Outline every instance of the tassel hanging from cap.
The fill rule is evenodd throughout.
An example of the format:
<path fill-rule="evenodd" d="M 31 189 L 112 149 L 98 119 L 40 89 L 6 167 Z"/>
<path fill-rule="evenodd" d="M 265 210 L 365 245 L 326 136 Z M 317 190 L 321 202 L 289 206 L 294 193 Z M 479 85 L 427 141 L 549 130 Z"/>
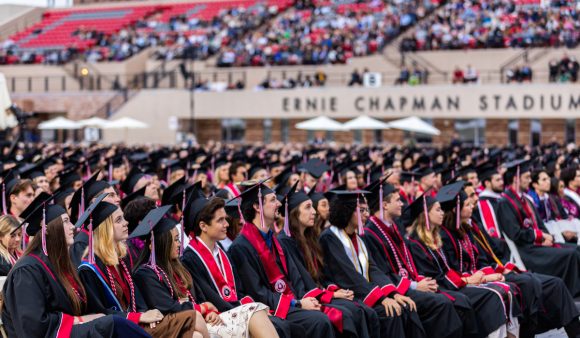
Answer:
<path fill-rule="evenodd" d="M 3 215 L 5 215 L 9 212 L 7 212 L 6 193 L 5 184 L 3 181 L 2 186 L 2 209 Z"/>
<path fill-rule="evenodd" d="M 80 217 L 85 211 L 85 196 L 84 187 L 81 187 L 81 199 L 79 207 L 79 211 L 78 216 Z"/>
<path fill-rule="evenodd" d="M 28 227 L 28 223 L 24 223 L 22 226 L 22 232 L 21 249 L 23 253 L 26 249 L 28 240 L 28 237 L 26 233 L 26 228 Z"/>
<path fill-rule="evenodd" d="M 427 230 L 430 231 L 429 213 L 427 205 L 427 202 L 425 197 L 424 195 L 422 196 L 423 200 L 423 206 L 425 217 Z"/>
<path fill-rule="evenodd" d="M 245 222 L 242 211 L 241 210 L 241 200 L 238 200 L 237 205 L 238 212 L 240 219 L 241 224 L 244 224 Z"/>
<path fill-rule="evenodd" d="M 367 171 L 366 180 L 366 185 L 370 185 L 371 178 L 370 171 L 370 170 Z"/>
<path fill-rule="evenodd" d="M 283 229 L 285 233 L 288 237 L 291 237 L 291 235 L 289 227 L 289 223 L 288 206 L 288 200 L 286 197 L 285 201 L 284 210 L 284 222 Z"/>
<path fill-rule="evenodd" d="M 515 179 L 516 187 L 516 191 L 519 195 L 520 191 L 520 167 L 519 164 L 516 168 L 516 175 Z"/>
<path fill-rule="evenodd" d="M 93 221 L 92 216 L 91 216 L 89 221 L 88 230 L 89 234 L 88 255 L 88 260 L 90 264 L 95 264 L 94 245 L 93 223 Z"/>
<path fill-rule="evenodd" d="M 184 189 L 182 193 L 181 215 L 180 219 L 181 229 L 181 235 L 180 240 L 181 238 L 180 245 L 179 256 L 182 256 L 183 254 L 184 249 L 186 241 L 187 234 L 186 233 L 184 223 L 184 213 L 186 205 L 186 190 Z"/>
<path fill-rule="evenodd" d="M 263 204 L 261 187 L 259 185 L 258 190 L 258 200 L 260 217 L 261 227 L 264 232 L 268 231 L 268 228 L 265 223 L 263 209 Z"/>
<path fill-rule="evenodd" d="M 380 218 L 383 223 L 384 221 L 384 217 L 383 200 L 383 185 L 381 182 L 379 189 L 379 202 Z"/>
<path fill-rule="evenodd" d="M 110 184 L 113 180 L 113 165 L 112 158 L 111 160 L 108 167 L 108 178 Z"/>
<path fill-rule="evenodd" d="M 87 169 L 86 172 L 87 178 L 90 178 L 92 175 L 90 167 L 88 160 L 86 160 L 85 163 Z"/>
<path fill-rule="evenodd" d="M 47 229 L 46 220 L 46 206 L 43 202 L 43 211 L 41 225 L 41 238 L 42 250 L 44 254 L 44 255 L 48 256 L 48 254 L 46 246 L 46 227 Z"/>
<path fill-rule="evenodd" d="M 156 271 L 157 271 L 156 261 L 155 242 L 155 238 L 153 228 L 151 221 L 149 223 L 150 227 L 151 237 L 151 245 L 149 265 Z"/>
<path fill-rule="evenodd" d="M 456 229 L 459 230 L 461 223 L 461 217 L 460 219 L 461 213 L 460 200 L 460 196 L 458 195 L 456 199 Z"/>
<path fill-rule="evenodd" d="M 357 197 L 357 211 L 356 209 L 357 215 L 357 220 L 358 232 L 359 236 L 365 235 L 364 234 L 364 228 L 362 222 L 362 217 L 360 209 L 360 204 L 358 196 Z"/>

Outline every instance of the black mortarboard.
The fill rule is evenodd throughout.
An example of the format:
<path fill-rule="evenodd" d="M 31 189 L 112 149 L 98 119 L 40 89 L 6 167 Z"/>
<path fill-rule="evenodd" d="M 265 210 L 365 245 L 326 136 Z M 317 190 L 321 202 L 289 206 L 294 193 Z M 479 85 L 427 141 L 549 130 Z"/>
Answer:
<path fill-rule="evenodd" d="M 390 175 L 381 180 L 377 180 L 373 182 L 368 186 L 364 188 L 366 190 L 370 192 L 366 196 L 369 205 L 373 205 L 380 201 L 381 201 L 381 195 L 380 193 L 382 189 L 382 198 L 386 197 L 390 194 L 394 192 L 399 191 L 392 184 L 385 183 Z M 378 206 L 380 207 L 382 212 L 382 206 Z"/>
<path fill-rule="evenodd" d="M 22 178 L 34 179 L 36 178 L 45 176 L 45 174 L 41 165 L 39 164 L 32 164 L 27 166 L 20 169 L 20 174 Z"/>
<path fill-rule="evenodd" d="M 175 227 L 179 223 L 170 217 L 166 217 L 168 213 L 172 206 L 168 205 L 151 210 L 143 219 L 137 226 L 134 231 L 130 234 L 129 238 L 143 237 L 149 234 L 152 230 L 155 235 L 161 234 L 165 232 L 169 231 Z"/>
<path fill-rule="evenodd" d="M 32 211 L 27 216 L 24 220 L 21 225 L 26 224 L 26 232 L 28 236 L 35 236 L 42 228 L 43 218 L 44 216 L 44 224 L 47 224 L 64 214 L 66 214 L 66 210 L 59 205 L 53 204 L 47 204 L 52 200 L 53 196 L 48 197 L 45 195 L 41 194 L 35 198 L 29 207 Z"/>
<path fill-rule="evenodd" d="M 287 166 L 280 174 L 275 177 L 274 178 L 274 183 L 277 185 L 286 185 L 288 180 L 293 173 L 293 166 L 291 165 L 292 166 Z"/>
<path fill-rule="evenodd" d="M 161 203 L 163 205 L 171 205 L 176 204 L 176 197 L 181 197 L 181 195 L 187 187 L 185 179 L 185 175 L 167 187 L 163 192 Z"/>
<path fill-rule="evenodd" d="M 463 192 L 464 182 L 460 181 L 461 182 L 457 182 L 443 186 L 438 192 L 436 196 L 436 201 L 440 202 L 441 206 L 444 211 L 448 211 L 453 210 L 456 206 L 456 202 L 458 195 L 460 198 L 460 202 L 464 202 L 467 196 L 464 192 L 462 199 L 461 194 Z"/>
<path fill-rule="evenodd" d="M 261 204 L 259 200 L 259 196 L 261 195 L 262 199 L 267 195 L 271 194 L 275 194 L 275 192 L 264 184 L 269 178 L 257 182 L 252 186 L 246 189 L 238 196 L 231 200 L 241 199 L 241 205 L 240 203 L 241 210 L 252 207 L 256 203 Z M 262 223 L 263 230 L 266 230 L 268 226 Z M 260 213 L 263 213 L 262 208 L 260 208 Z"/>
<path fill-rule="evenodd" d="M 421 167 L 423 168 L 418 168 L 414 170 L 414 174 L 416 174 L 416 178 L 420 180 L 422 178 L 431 174 L 435 172 L 432 167 Z"/>
<path fill-rule="evenodd" d="M 126 196 L 120 201 L 120 205 L 122 210 L 132 201 L 136 200 L 140 198 L 144 198 L 145 196 L 146 186 L 145 186 L 140 189 L 137 190 Z"/>
<path fill-rule="evenodd" d="M 113 204 L 103 201 L 103 199 L 109 194 L 105 193 L 98 196 L 95 201 L 91 204 L 79 218 L 75 224 L 77 228 L 84 226 L 82 225 L 88 226 L 91 221 L 92 223 L 93 231 L 101 224 L 119 208 L 119 207 Z"/>
<path fill-rule="evenodd" d="M 57 164 L 58 156 L 59 155 L 53 155 L 43 160 L 40 164 L 42 166 L 43 170 L 47 170 L 50 166 Z"/>
<path fill-rule="evenodd" d="M 69 187 L 73 187 L 75 182 L 83 180 L 76 170 L 76 166 L 67 171 L 62 171 L 64 172 L 59 173 L 60 182 L 60 186 Z"/>
<path fill-rule="evenodd" d="M 54 199 L 54 203 L 62 206 L 66 208 L 66 206 L 65 201 L 68 196 L 73 195 L 75 191 L 74 188 L 70 187 L 61 187 L 53 194 L 55 195 Z"/>
<path fill-rule="evenodd" d="M 529 160 L 516 160 L 505 164 L 506 169 L 507 169 L 505 173 L 504 174 L 504 179 L 505 181 L 509 181 L 513 178 L 519 173 L 520 176 L 524 173 L 531 170 L 531 161 Z"/>
<path fill-rule="evenodd" d="M 300 166 L 300 168 L 305 170 L 312 176 L 317 179 L 321 177 L 326 171 L 330 170 L 330 167 L 325 163 L 319 159 L 315 158 L 307 161 L 307 162 Z"/>
<path fill-rule="evenodd" d="M 183 223 L 185 227 L 188 232 L 192 230 L 197 216 L 202 209 L 206 206 L 209 201 L 201 191 L 201 182 L 196 182 L 188 195 L 186 204 L 183 213 Z"/>
<path fill-rule="evenodd" d="M 54 196 L 45 192 L 41 192 L 26 209 L 22 211 L 22 212 L 19 216 L 20 218 L 25 219 L 40 205 L 44 203 L 48 203 L 50 201 L 54 198 Z"/>
<path fill-rule="evenodd" d="M 477 167 L 477 171 L 479 180 L 483 183 L 485 181 L 491 179 L 492 176 L 498 173 L 497 166 L 492 162 L 487 162 Z"/>
<path fill-rule="evenodd" d="M 410 172 L 402 171 L 400 175 L 400 179 L 402 183 L 406 183 L 415 181 L 418 177 L 418 174 L 414 172 Z"/>
<path fill-rule="evenodd" d="M 316 192 L 316 185 L 317 187 L 316 183 L 309 192 L 308 194 L 309 198 L 313 201 L 313 204 L 315 207 L 316 208 L 318 204 L 322 199 L 326 199 L 326 195 L 325 197 L 324 193 L 318 192 Z"/>
<path fill-rule="evenodd" d="M 225 208 L 225 210 L 228 216 L 233 219 L 241 219 L 242 217 L 240 214 L 238 203 L 241 201 L 237 200 L 232 200 L 230 201 L 226 201 Z"/>
<path fill-rule="evenodd" d="M 370 191 L 362 190 L 349 191 L 347 190 L 333 190 L 332 192 L 334 195 L 336 200 L 342 201 L 347 203 L 351 203 L 353 202 L 357 204 L 357 207 L 355 211 L 357 214 L 358 231 L 359 235 L 364 235 L 364 225 L 362 222 L 359 205 L 362 197 L 364 200 L 364 195 L 368 194 Z"/>
<path fill-rule="evenodd" d="M 401 219 L 405 223 L 402 225 L 406 227 L 411 225 L 420 215 L 430 208 L 433 204 L 437 202 L 437 199 L 425 194 L 425 193 L 416 199 L 409 205 L 404 209 L 402 218 Z M 427 221 L 427 226 L 429 226 L 428 218 L 427 220 L 428 215 L 424 215 Z"/>
<path fill-rule="evenodd" d="M 297 189 L 298 182 L 296 182 L 289 190 L 285 196 L 284 197 L 283 201 L 288 203 L 288 209 L 287 207 L 288 212 L 290 212 L 297 207 L 303 202 L 309 200 L 310 198 L 305 192 L 301 190 L 299 191 L 295 190 Z M 282 210 L 281 214 L 285 217 L 285 213 Z"/>
<path fill-rule="evenodd" d="M 99 174 L 99 171 L 97 171 L 77 190 L 74 193 L 70 203 L 71 215 L 70 214 L 71 222 L 75 223 L 77 220 L 80 212 L 84 212 L 84 210 L 81 210 L 81 203 L 85 208 L 91 199 L 88 198 L 88 189 L 96 180 Z M 68 188 L 68 186 L 61 184 L 61 187 Z M 80 198 L 84 195 L 84 201 Z"/>
<path fill-rule="evenodd" d="M 254 175 L 261 170 L 265 170 L 265 169 L 262 165 L 258 164 L 251 166 L 250 169 L 248 171 L 248 177 L 246 177 L 250 180 L 252 180 Z"/>
<path fill-rule="evenodd" d="M 145 176 L 145 175 L 137 166 L 133 166 L 133 167 L 129 173 L 126 178 L 122 183 L 120 187 L 122 191 L 126 194 L 131 194 L 134 190 L 135 186 L 141 178 Z"/>

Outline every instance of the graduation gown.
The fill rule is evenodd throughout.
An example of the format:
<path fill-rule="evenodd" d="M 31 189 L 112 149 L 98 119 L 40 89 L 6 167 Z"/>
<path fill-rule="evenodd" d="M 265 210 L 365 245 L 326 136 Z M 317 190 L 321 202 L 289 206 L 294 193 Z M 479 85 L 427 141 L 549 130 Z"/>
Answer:
<path fill-rule="evenodd" d="M 20 258 L 8 276 L 3 288 L 4 300 L 2 315 L 3 324 L 9 337 L 108 337 L 150 337 L 139 326 L 119 317 L 107 316 L 96 319 L 86 323 L 74 325 L 73 307 L 64 288 L 56 277 L 54 270 L 48 258 L 40 252 Z"/>
<path fill-rule="evenodd" d="M 349 300 L 333 298 L 333 292 L 339 289 L 335 284 L 326 283 L 326 289 L 322 289 L 318 283 L 316 283 L 308 271 L 305 265 L 304 257 L 295 239 L 286 235 L 285 233 L 280 233 L 278 238 L 286 256 L 294 261 L 299 273 L 291 276 L 292 284 L 297 291 L 299 298 L 303 298 L 313 291 L 318 294 L 317 298 L 322 305 L 337 309 L 342 312 L 342 320 L 343 334 L 340 336 L 351 337 L 375 337 L 380 334 L 380 328 L 378 325 L 378 317 L 374 311 L 365 305 L 358 302 L 354 302 Z M 368 326 L 371 322 L 373 326 Z"/>
<path fill-rule="evenodd" d="M 333 327 L 327 316 L 323 312 L 306 310 L 292 306 L 293 301 L 297 301 L 292 285 L 288 282 L 288 276 L 299 273 L 292 260 L 287 260 L 277 240 L 270 231 L 267 235 L 272 244 L 269 248 L 263 234 L 253 223 L 246 223 L 240 234 L 231 245 L 228 253 L 237 272 L 243 289 L 247 295 L 256 301 L 267 305 L 279 317 L 301 327 L 309 337 L 334 337 Z M 269 257 L 272 265 L 268 272 L 263 262 L 262 257 Z M 278 275 L 279 279 L 271 283 L 268 273 Z M 254 245 L 258 245 L 263 251 L 261 256 Z"/>
<path fill-rule="evenodd" d="M 406 283 L 410 285 L 405 294 L 413 299 L 417 306 L 417 312 L 426 331 L 436 337 L 453 337 L 462 335 L 462 322 L 454 308 L 453 303 L 448 297 L 440 293 L 431 293 L 415 290 L 413 286 L 424 277 L 418 276 L 408 247 L 395 224 L 388 226 L 375 216 L 371 216 L 366 224 L 365 233 L 362 237 L 365 244 L 369 250 L 370 255 L 379 269 L 397 284 Z M 442 321 L 447 325 L 440 325 Z"/>
<path fill-rule="evenodd" d="M 570 293 L 560 278 L 525 271 L 521 271 L 510 262 L 502 262 L 494 253 L 488 233 L 484 231 L 472 219 L 471 232 L 479 252 L 478 258 L 484 265 L 491 266 L 498 272 L 507 268 L 512 271 L 504 275 L 506 281 L 516 284 L 521 291 L 522 301 L 521 301 L 524 318 L 521 322 L 520 337 L 532 337 L 536 334 L 553 329 L 562 327 L 567 325 L 577 318 L 579 312 Z"/>
<path fill-rule="evenodd" d="M 504 311 L 501 299 L 494 293 L 488 290 L 476 287 L 466 286 L 461 279 L 461 274 L 448 266 L 446 257 L 442 249 L 435 251 L 427 247 L 421 242 L 415 233 L 412 232 L 409 243 L 411 252 L 417 269 L 420 275 L 431 277 L 436 280 L 441 290 L 454 296 L 460 293 L 468 297 L 468 301 L 475 313 L 478 328 L 470 332 L 465 336 L 476 337 L 484 337 L 495 331 L 506 323 L 507 318 Z M 455 298 L 461 300 L 463 298 Z"/>
<path fill-rule="evenodd" d="M 200 256 L 196 253 L 190 244 L 185 249 L 181 258 L 181 261 L 193 278 L 196 289 L 196 297 L 199 303 L 201 298 L 204 301 L 210 302 L 217 308 L 219 312 L 226 312 L 242 304 L 242 298 L 246 302 L 252 302 L 251 297 L 245 297 L 241 287 L 241 283 L 236 272 L 231 265 L 231 275 L 233 278 L 233 290 L 235 290 L 236 297 L 228 300 L 224 299 L 213 278 L 208 270 L 208 263 L 204 262 Z M 291 323 L 276 316 L 269 316 L 270 320 L 276 329 L 281 338 L 289 338 L 293 335 L 299 336 L 305 334 L 301 327 L 296 325 L 292 326 Z M 224 264 L 224 270 L 228 268 Z M 225 258 L 229 260 L 227 256 Z"/>
<path fill-rule="evenodd" d="M 73 245 L 69 249 L 70 256 L 74 266 L 79 266 L 82 261 L 83 255 L 88 246 L 89 242 L 89 236 L 87 231 L 81 228 L 81 231 L 75 236 Z"/>
<path fill-rule="evenodd" d="M 476 207 L 473 211 L 473 215 L 472 217 L 481 230 L 489 235 L 490 240 L 489 243 L 497 257 L 503 262 L 505 263 L 509 261 L 511 252 L 502 234 L 501 223 L 497 218 L 498 203 L 501 195 L 484 191 L 479 196 L 479 200 Z"/>
<path fill-rule="evenodd" d="M 95 256 L 95 264 L 91 265 L 85 261 L 78 268 L 80 278 L 84 286 L 87 293 L 89 311 L 96 313 L 112 314 L 124 317 L 137 324 L 139 322 L 140 312 L 148 310 L 144 301 L 138 288 L 132 285 L 133 279 L 124 270 L 121 279 L 125 280 L 128 285 L 124 292 L 120 286 L 119 278 L 113 274 L 115 269 L 111 267 L 108 269 L 99 257 Z M 114 281 L 112 285 L 111 279 Z"/>
<path fill-rule="evenodd" d="M 465 277 L 480 271 L 486 275 L 495 274 L 496 270 L 492 266 L 483 264 L 479 257 L 479 252 L 469 231 L 462 239 L 457 232 L 453 232 L 446 228 L 442 227 L 440 231 L 443 244 L 443 250 L 447 259 L 447 262 L 452 269 L 460 273 Z M 497 293 L 502 300 L 506 316 L 510 317 L 522 317 L 522 311 L 519 299 L 521 299 L 520 291 L 515 284 L 511 284 L 507 282 L 494 282 L 482 284 L 479 287 L 488 289 L 493 292 Z"/>
<path fill-rule="evenodd" d="M 0 255 L 0 276 L 7 276 L 10 271 L 17 260 L 18 259 L 13 258 L 9 260 Z"/>
<path fill-rule="evenodd" d="M 381 328 L 381 337 L 424 337 L 425 333 L 418 314 L 403 308 L 402 316 L 388 317 L 382 302 L 385 297 L 392 297 L 396 293 L 405 294 L 407 285 L 401 284 L 395 286 L 385 273 L 381 272 L 368 254 L 368 251 L 360 237 L 356 236 L 359 254 L 355 257 L 351 257 L 355 254 L 348 245 L 353 246 L 345 233 L 334 226 L 332 226 L 323 231 L 320 237 L 320 242 L 324 256 L 324 265 L 323 270 L 325 278 L 332 281 L 341 288 L 353 290 L 356 300 L 363 302 L 367 306 L 373 308 L 379 317 Z M 346 250 L 351 252 L 350 257 Z"/>
<path fill-rule="evenodd" d="M 548 233 L 537 211 L 526 197 L 517 195 L 512 189 L 508 189 L 498 204 L 497 218 L 501 223 L 501 227 L 508 237 L 518 246 L 518 250 L 523 261 L 527 268 L 532 271 L 559 277 L 563 280 L 573 296 L 580 296 L 580 258 L 577 245 L 557 244 L 553 247 L 546 247 L 541 245 L 542 239 L 542 233 Z"/>

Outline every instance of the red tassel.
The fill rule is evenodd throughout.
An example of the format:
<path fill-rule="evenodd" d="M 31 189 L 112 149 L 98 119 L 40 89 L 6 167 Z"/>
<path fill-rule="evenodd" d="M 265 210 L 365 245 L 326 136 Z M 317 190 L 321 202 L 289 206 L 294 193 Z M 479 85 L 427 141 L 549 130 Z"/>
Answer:
<path fill-rule="evenodd" d="M 425 217 L 427 230 L 430 231 L 429 213 L 428 210 L 426 199 L 424 195 L 423 196 L 423 205 Z"/>
<path fill-rule="evenodd" d="M 42 231 L 41 229 L 42 235 L 41 233 L 42 247 L 43 252 L 48 258 L 48 254 L 46 246 L 46 207 L 44 203 L 43 205 L 43 214 L 41 223 Z"/>

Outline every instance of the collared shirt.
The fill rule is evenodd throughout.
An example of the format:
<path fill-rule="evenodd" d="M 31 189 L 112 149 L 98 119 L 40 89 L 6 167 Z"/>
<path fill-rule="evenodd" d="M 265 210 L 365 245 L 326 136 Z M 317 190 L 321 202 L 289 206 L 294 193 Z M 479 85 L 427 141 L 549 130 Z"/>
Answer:
<path fill-rule="evenodd" d="M 273 236 L 273 232 L 270 228 L 267 233 L 266 233 L 261 230 L 259 230 L 269 249 L 272 249 Z"/>

